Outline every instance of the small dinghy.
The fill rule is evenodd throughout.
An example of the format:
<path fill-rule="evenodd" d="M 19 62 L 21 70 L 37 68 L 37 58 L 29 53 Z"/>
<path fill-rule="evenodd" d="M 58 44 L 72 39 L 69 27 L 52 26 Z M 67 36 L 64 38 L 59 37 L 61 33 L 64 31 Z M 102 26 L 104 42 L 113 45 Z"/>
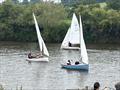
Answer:
<path fill-rule="evenodd" d="M 38 39 L 39 46 L 40 50 L 40 55 L 42 56 L 38 57 L 28 58 L 25 60 L 30 61 L 37 61 L 35 62 L 42 61 L 47 61 L 48 62 L 49 61 L 48 56 L 49 58 L 49 54 L 46 46 L 43 39 L 42 38 L 41 34 L 40 33 L 39 27 L 35 16 L 33 12 L 33 16 L 35 23 L 36 30 Z"/>
<path fill-rule="evenodd" d="M 88 56 L 87 53 L 86 47 L 83 36 L 83 31 L 81 19 L 81 15 L 80 17 L 80 23 L 79 27 L 80 33 L 80 44 L 81 42 L 80 47 L 81 49 L 80 50 L 81 54 L 80 52 L 80 57 L 83 63 L 80 63 L 79 65 L 79 63 L 75 65 L 72 65 L 62 64 L 61 67 L 66 69 L 77 70 L 89 70 Z"/>

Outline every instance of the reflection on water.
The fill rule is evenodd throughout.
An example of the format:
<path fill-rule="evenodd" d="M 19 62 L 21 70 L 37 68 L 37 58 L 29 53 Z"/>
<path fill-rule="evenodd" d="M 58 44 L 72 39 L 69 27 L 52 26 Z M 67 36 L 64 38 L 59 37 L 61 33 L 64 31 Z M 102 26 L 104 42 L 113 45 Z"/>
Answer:
<path fill-rule="evenodd" d="M 87 45 L 89 58 L 90 66 L 89 70 L 88 72 L 76 71 L 70 71 L 63 69 L 62 70 L 60 64 L 65 62 L 69 59 L 75 60 L 79 60 L 80 54 L 79 56 L 79 51 L 72 51 L 60 50 L 60 44 L 47 44 L 47 45 L 50 55 L 49 59 L 50 61 L 49 63 L 41 62 L 35 62 L 29 63 L 26 61 L 27 53 L 31 51 L 31 52 L 35 52 L 38 51 L 38 45 L 35 43 L 24 43 L 6 42 L 1 42 L 0 45 L 0 84 L 1 84 L 7 89 L 14 89 L 19 86 L 20 88 L 21 84 L 24 90 L 29 89 L 27 90 L 40 89 L 67 89 L 82 88 L 85 86 L 93 86 L 93 83 L 97 81 L 101 82 L 101 89 L 105 86 L 109 86 L 113 88 L 114 88 L 114 84 L 119 81 L 120 81 L 120 47 L 116 45 L 96 45 L 98 46 L 92 45 Z"/>

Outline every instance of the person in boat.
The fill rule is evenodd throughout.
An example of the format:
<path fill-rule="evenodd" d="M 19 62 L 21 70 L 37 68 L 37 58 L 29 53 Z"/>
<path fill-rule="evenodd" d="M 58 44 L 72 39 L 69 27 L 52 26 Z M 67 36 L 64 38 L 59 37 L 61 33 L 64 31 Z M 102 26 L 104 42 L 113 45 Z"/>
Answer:
<path fill-rule="evenodd" d="M 29 59 L 36 58 L 35 56 L 32 56 L 31 52 L 30 54 L 29 52 L 28 57 Z"/>
<path fill-rule="evenodd" d="M 100 86 L 99 82 L 95 82 L 94 85 L 94 90 L 101 90 L 99 89 L 100 87 Z"/>
<path fill-rule="evenodd" d="M 72 45 L 69 40 L 68 45 L 70 48 Z"/>
<path fill-rule="evenodd" d="M 80 64 L 79 61 L 76 61 L 75 64 L 76 65 Z"/>
<path fill-rule="evenodd" d="M 71 65 L 71 61 L 69 60 L 68 59 L 67 65 Z"/>
<path fill-rule="evenodd" d="M 44 56 L 43 55 L 42 52 L 38 52 L 40 53 L 36 55 L 36 58 L 40 58 Z"/>

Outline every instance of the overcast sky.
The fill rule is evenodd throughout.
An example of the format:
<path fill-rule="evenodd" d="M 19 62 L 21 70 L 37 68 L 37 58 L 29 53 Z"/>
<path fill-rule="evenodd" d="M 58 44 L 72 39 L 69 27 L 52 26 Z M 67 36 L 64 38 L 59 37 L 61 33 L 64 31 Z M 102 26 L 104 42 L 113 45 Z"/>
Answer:
<path fill-rule="evenodd" d="M 45 1 L 55 1 L 53 2 L 58 3 L 59 2 L 60 4 L 61 0 L 42 0 Z M 1 3 L 5 0 L 0 0 L 0 4 Z M 23 0 L 18 0 L 21 2 L 23 2 Z M 31 0 L 27 0 L 29 1 Z"/>
<path fill-rule="evenodd" d="M 1 3 L 5 0 L 0 0 L 0 4 Z M 23 2 L 23 0 L 18 0 L 21 2 Z M 31 0 L 27 0 L 29 1 Z"/>
<path fill-rule="evenodd" d="M 5 0 L 0 0 L 0 4 L 1 3 Z"/>

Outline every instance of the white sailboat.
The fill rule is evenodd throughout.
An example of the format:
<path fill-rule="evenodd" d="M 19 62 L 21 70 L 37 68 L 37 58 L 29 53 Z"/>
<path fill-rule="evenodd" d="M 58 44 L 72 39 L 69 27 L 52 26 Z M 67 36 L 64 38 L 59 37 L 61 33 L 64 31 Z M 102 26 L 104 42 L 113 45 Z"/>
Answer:
<path fill-rule="evenodd" d="M 40 50 L 40 54 L 42 54 L 42 57 L 36 58 L 27 58 L 28 61 L 50 61 L 48 60 L 49 54 L 45 44 L 43 39 L 42 38 L 41 34 L 40 33 L 39 27 L 35 16 L 33 12 L 33 16 L 35 24 L 37 34 L 39 46 Z"/>
<path fill-rule="evenodd" d="M 79 36 L 80 38 L 79 29 L 79 24 L 76 16 L 74 12 L 73 15 L 73 16 L 70 28 L 69 28 L 65 37 L 61 45 L 61 49 L 66 49 L 71 50 L 69 49 L 78 50 L 80 49 L 80 40 Z M 69 45 L 70 44 L 72 45 Z"/>
<path fill-rule="evenodd" d="M 83 36 L 83 31 L 81 19 L 81 15 L 80 18 L 80 27 L 79 25 L 80 29 L 79 27 L 80 33 L 80 44 L 81 42 L 80 47 L 81 47 L 80 52 L 81 52 L 80 57 L 82 61 L 82 63 L 75 65 L 62 65 L 62 68 L 70 69 L 81 70 L 88 70 L 89 69 L 89 65 L 87 52 L 86 47 Z"/>

